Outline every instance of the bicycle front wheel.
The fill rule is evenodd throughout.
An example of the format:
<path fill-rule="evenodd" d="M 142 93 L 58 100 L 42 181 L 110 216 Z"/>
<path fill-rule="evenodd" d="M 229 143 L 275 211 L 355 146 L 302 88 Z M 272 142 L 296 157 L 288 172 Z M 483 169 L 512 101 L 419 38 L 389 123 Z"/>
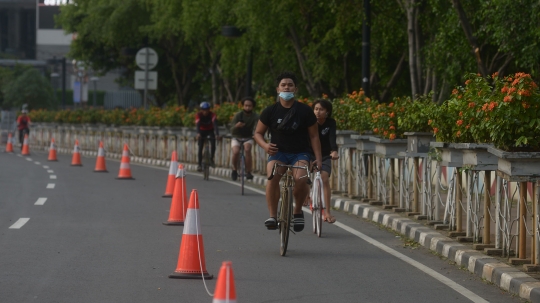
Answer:
<path fill-rule="evenodd" d="M 322 196 L 322 188 L 323 184 L 320 180 L 316 180 L 316 183 L 314 187 L 314 191 L 312 199 L 313 201 L 313 211 L 312 211 L 314 227 L 314 233 L 316 233 L 318 237 L 321 237 L 322 231 L 323 204 L 322 201 L 323 197 Z"/>
<path fill-rule="evenodd" d="M 283 190 L 280 205 L 279 221 L 280 243 L 280 255 L 285 256 L 287 250 L 288 244 L 289 234 L 291 222 L 292 210 L 292 188 L 287 188 Z"/>

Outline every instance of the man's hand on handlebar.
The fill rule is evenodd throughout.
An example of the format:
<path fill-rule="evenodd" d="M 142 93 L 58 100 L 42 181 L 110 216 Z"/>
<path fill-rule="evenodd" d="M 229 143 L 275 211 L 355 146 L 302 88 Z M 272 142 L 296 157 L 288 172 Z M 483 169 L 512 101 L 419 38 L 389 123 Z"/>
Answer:
<path fill-rule="evenodd" d="M 277 145 L 272 143 L 268 143 L 266 149 L 267 153 L 271 156 L 276 154 L 278 151 Z"/>

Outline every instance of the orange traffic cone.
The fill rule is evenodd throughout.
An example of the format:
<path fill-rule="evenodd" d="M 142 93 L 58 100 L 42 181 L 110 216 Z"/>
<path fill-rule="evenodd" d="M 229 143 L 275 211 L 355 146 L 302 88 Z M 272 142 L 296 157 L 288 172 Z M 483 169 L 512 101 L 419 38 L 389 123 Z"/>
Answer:
<path fill-rule="evenodd" d="M 167 222 L 163 222 L 164 225 L 184 225 L 184 221 L 186 217 L 188 205 L 186 186 L 184 176 L 185 178 L 185 172 L 184 168 L 182 164 L 180 164 L 177 169 L 177 171 L 174 190 L 172 198 L 170 210 L 169 217 Z"/>
<path fill-rule="evenodd" d="M 22 150 L 21 154 L 24 155 L 30 155 L 28 143 L 28 134 L 25 134 L 23 144 Z"/>
<path fill-rule="evenodd" d="M 118 177 L 116 179 L 134 180 L 133 179 L 131 173 L 130 167 L 130 163 L 129 150 L 127 144 L 124 144 L 124 147 L 122 155 L 120 168 Z"/>
<path fill-rule="evenodd" d="M 217 280 L 216 287 L 214 292 L 213 303 L 224 303 L 222 302 L 236 303 L 236 294 L 235 287 L 234 276 L 232 268 L 232 261 L 223 261 Z"/>
<path fill-rule="evenodd" d="M 166 187 L 165 194 L 161 197 L 172 197 L 175 186 L 175 178 L 177 171 L 178 166 L 177 157 L 177 152 L 173 150 L 172 154 L 169 173 L 168 175 L 168 179 Z"/>
<path fill-rule="evenodd" d="M 10 152 L 10 153 L 14 152 L 13 147 L 13 141 L 12 134 L 10 133 L 8 133 L 8 137 L 7 141 L 6 148 L 5 152 Z"/>
<path fill-rule="evenodd" d="M 168 278 L 193 279 L 212 279 L 214 275 L 211 275 L 206 271 L 204 253 L 204 248 L 202 234 L 200 234 L 200 222 L 198 214 L 199 209 L 198 192 L 194 189 L 191 194 L 190 200 L 182 237 L 178 261 L 176 270 Z"/>
<path fill-rule="evenodd" d="M 71 166 L 82 166 L 81 159 L 80 150 L 78 140 L 75 140 L 74 150 L 73 153 Z"/>
<path fill-rule="evenodd" d="M 105 153 L 102 140 L 100 141 L 97 158 L 96 160 L 96 164 L 94 172 L 108 172 L 106 168 L 105 157 Z"/>
<path fill-rule="evenodd" d="M 51 143 L 49 151 L 48 161 L 58 161 L 57 158 L 57 154 L 55 142 L 54 138 L 51 138 Z"/>

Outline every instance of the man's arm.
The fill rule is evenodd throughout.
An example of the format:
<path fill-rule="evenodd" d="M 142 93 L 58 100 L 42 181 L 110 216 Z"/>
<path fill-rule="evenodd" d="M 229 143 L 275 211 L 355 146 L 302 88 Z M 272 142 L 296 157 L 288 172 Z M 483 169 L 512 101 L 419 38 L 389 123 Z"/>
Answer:
<path fill-rule="evenodd" d="M 321 148 L 318 131 L 318 127 L 317 123 L 314 123 L 313 125 L 308 128 L 308 132 L 310 139 L 312 148 L 315 156 L 316 162 L 316 164 L 319 169 L 319 171 L 322 167 L 322 161 Z"/>
<path fill-rule="evenodd" d="M 259 120 L 257 126 L 255 130 L 254 137 L 255 142 L 260 146 L 270 155 L 272 155 L 276 154 L 278 150 L 276 145 L 271 143 L 267 143 L 264 138 L 264 134 L 265 134 L 268 128 L 266 125 Z"/>

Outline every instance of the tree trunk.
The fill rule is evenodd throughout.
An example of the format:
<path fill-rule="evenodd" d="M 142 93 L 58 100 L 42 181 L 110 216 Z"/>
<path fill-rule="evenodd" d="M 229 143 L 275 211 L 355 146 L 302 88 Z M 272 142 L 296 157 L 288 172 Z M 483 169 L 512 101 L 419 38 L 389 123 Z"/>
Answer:
<path fill-rule="evenodd" d="M 386 85 L 386 86 L 380 97 L 380 102 L 385 102 L 389 94 L 389 90 L 393 87 L 397 80 L 403 68 L 404 62 L 406 57 L 406 53 L 404 52 L 401 57 L 392 76 Z"/>
<path fill-rule="evenodd" d="M 310 72 L 306 66 L 306 60 L 302 52 L 300 44 L 298 37 L 294 28 L 290 27 L 291 40 L 293 44 L 297 57 L 299 66 L 309 94 L 315 97 L 320 95 L 316 88 L 316 84 L 312 77 Z"/>
<path fill-rule="evenodd" d="M 452 0 L 453 5 L 456 10 L 466 37 L 472 49 L 473 54 L 477 63 L 478 69 L 482 76 L 487 77 L 488 73 L 487 69 L 484 63 L 481 58 L 480 49 L 478 45 L 477 40 L 473 33 L 471 26 L 463 8 L 459 0 Z"/>
<path fill-rule="evenodd" d="M 405 6 L 407 17 L 408 46 L 409 52 L 409 67 L 411 86 L 411 90 L 413 101 L 419 93 L 418 73 L 416 61 L 416 42 L 415 33 L 416 35 L 415 26 L 415 22 L 417 11 L 416 0 L 408 0 Z"/>

